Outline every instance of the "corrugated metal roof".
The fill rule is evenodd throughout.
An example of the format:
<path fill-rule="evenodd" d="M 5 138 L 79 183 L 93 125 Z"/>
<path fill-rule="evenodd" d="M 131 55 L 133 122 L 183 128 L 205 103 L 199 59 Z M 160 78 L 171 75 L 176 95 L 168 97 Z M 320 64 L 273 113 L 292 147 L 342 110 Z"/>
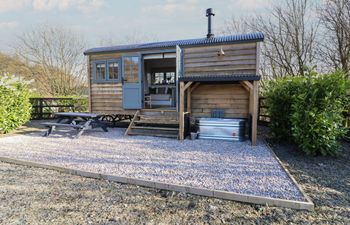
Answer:
<path fill-rule="evenodd" d="M 112 46 L 108 47 L 103 47 L 93 48 L 89 49 L 84 52 L 85 55 L 94 53 L 126 51 L 137 50 L 151 49 L 158 48 L 167 48 L 176 47 L 177 45 L 182 46 L 190 46 L 207 45 L 225 43 L 230 43 L 253 42 L 258 42 L 264 40 L 264 35 L 260 31 L 256 33 L 245 34 L 237 35 L 226 36 L 207 38 L 192 39 L 184 40 L 168 41 L 139 44 L 125 45 Z"/>
<path fill-rule="evenodd" d="M 184 81 L 207 82 L 221 82 L 240 81 L 247 80 L 251 81 L 255 81 L 260 80 L 261 76 L 260 75 L 250 74 L 234 74 L 230 75 L 196 75 L 184 76 L 179 78 L 179 81 Z"/>

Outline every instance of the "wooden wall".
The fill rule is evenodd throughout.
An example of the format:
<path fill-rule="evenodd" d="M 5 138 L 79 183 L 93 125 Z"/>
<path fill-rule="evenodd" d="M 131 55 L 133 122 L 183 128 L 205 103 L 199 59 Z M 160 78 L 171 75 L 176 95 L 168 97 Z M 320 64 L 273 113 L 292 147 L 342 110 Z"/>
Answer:
<path fill-rule="evenodd" d="M 244 44 L 237 44 L 223 45 L 207 46 L 184 48 L 184 75 L 214 75 L 249 74 L 256 74 L 256 63 L 257 43 L 246 43 Z M 218 52 L 222 48 L 225 53 L 225 56 L 218 56 Z"/>
<path fill-rule="evenodd" d="M 89 72 L 90 94 L 90 111 L 93 113 L 110 114 L 114 114 L 125 110 L 122 107 L 122 83 L 93 83 L 92 64 L 92 60 L 103 60 L 119 58 L 121 57 L 121 54 L 115 53 L 113 54 L 101 54 L 93 55 L 89 56 L 89 68 L 88 74 Z M 132 115 L 133 111 L 130 111 Z M 121 74 L 118 75 L 121 76 Z"/>
<path fill-rule="evenodd" d="M 239 84 L 201 84 L 192 92 L 191 101 L 192 108 L 191 106 L 192 115 L 196 117 L 211 117 L 211 109 L 224 109 L 226 119 L 230 117 L 243 118 L 248 118 L 249 110 L 249 95 L 247 91 Z"/>

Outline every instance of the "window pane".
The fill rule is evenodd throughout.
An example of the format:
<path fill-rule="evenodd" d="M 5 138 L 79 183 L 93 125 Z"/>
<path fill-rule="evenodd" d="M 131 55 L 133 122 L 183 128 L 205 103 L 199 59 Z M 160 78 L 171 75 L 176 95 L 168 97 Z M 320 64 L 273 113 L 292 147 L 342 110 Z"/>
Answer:
<path fill-rule="evenodd" d="M 109 64 L 108 62 L 109 68 L 109 70 L 108 79 L 113 80 L 119 79 L 117 78 L 119 77 L 118 68 L 119 66 L 117 62 L 110 62 Z"/>
<path fill-rule="evenodd" d="M 139 60 L 139 58 L 137 57 L 127 57 L 125 58 L 124 59 L 124 74 L 125 82 L 128 83 L 137 83 L 138 81 Z"/>
<path fill-rule="evenodd" d="M 163 84 L 164 82 L 164 73 L 162 72 L 160 73 L 155 73 L 154 76 L 154 84 Z"/>
<path fill-rule="evenodd" d="M 99 80 L 105 80 L 106 77 L 105 72 L 106 72 L 105 63 L 97 63 L 96 66 L 96 79 Z"/>
<path fill-rule="evenodd" d="M 174 84 L 175 82 L 175 72 L 167 72 L 166 75 L 166 80 L 167 84 Z"/>

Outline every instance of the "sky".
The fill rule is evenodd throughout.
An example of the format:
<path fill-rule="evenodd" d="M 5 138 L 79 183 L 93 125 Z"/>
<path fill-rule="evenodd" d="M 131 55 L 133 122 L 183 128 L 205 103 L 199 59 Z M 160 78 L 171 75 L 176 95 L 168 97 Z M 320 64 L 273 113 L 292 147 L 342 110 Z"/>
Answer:
<path fill-rule="evenodd" d="M 223 25 L 225 20 L 233 16 L 237 16 L 248 15 L 264 11 L 270 3 L 270 0 L 157 0 L 0 0 L 0 52 L 11 52 L 11 46 L 15 45 L 16 37 L 37 27 L 44 24 L 64 26 L 81 35 L 82 39 L 87 43 L 87 47 L 92 47 L 138 42 L 161 41 L 204 37 L 207 32 L 207 19 L 205 15 L 206 8 L 213 8 L 215 15 L 213 22 L 213 29 L 215 34 Z"/>

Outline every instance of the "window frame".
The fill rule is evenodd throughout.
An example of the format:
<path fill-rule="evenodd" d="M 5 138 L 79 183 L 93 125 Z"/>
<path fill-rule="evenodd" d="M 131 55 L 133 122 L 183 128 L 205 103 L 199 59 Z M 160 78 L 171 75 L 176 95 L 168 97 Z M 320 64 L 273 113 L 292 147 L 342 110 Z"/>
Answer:
<path fill-rule="evenodd" d="M 119 58 L 117 59 L 112 59 L 100 60 L 96 60 L 92 61 L 93 71 L 93 82 L 96 83 L 117 83 L 121 82 L 121 75 L 122 77 L 121 71 L 122 73 L 121 66 L 122 68 L 121 59 Z M 109 79 L 109 63 L 118 63 L 118 78 L 116 79 Z M 97 79 L 96 68 L 97 64 L 100 64 L 103 63 L 105 64 L 105 79 Z"/>
<path fill-rule="evenodd" d="M 132 82 L 131 83 L 127 82 L 126 83 L 125 76 L 125 62 L 124 62 L 126 58 L 138 58 L 138 65 L 137 63 L 138 69 L 138 82 L 136 83 L 142 83 L 142 78 L 140 76 L 142 69 L 143 71 L 142 64 L 142 58 L 141 54 L 126 54 L 121 57 L 122 72 L 122 81 L 123 83 L 136 84 Z"/>

